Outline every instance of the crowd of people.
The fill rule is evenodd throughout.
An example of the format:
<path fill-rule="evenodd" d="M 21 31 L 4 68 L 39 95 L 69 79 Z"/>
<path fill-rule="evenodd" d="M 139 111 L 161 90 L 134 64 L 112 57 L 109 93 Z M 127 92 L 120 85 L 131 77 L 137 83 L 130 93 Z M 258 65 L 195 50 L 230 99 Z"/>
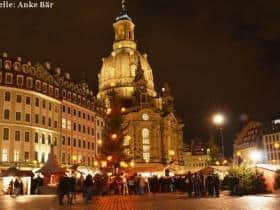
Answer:
<path fill-rule="evenodd" d="M 11 180 L 8 187 L 8 194 L 12 196 L 16 196 L 25 194 L 24 193 L 23 188 L 23 183 L 21 179 L 19 178 L 14 179 L 16 180 Z"/>
<path fill-rule="evenodd" d="M 219 197 L 220 182 L 218 175 L 210 174 L 206 175 L 195 173 L 193 174 L 189 172 L 187 175 L 181 176 L 164 176 L 160 177 L 154 176 L 150 177 L 146 177 L 136 174 L 132 176 L 127 176 L 126 174 L 122 174 L 108 177 L 107 174 L 97 174 L 93 176 L 89 174 L 85 178 L 81 175 L 77 178 L 73 175 L 69 177 L 65 175 L 60 178 L 57 190 L 59 198 L 59 204 L 63 204 L 64 198 L 67 198 L 67 202 L 70 204 L 75 204 L 76 200 L 78 194 L 82 194 L 85 202 L 90 203 L 94 195 L 114 195 L 118 194 L 125 195 L 142 195 L 150 192 L 154 194 L 159 193 L 178 192 L 187 193 L 188 197 L 192 197 L 199 198 L 203 196 Z"/>

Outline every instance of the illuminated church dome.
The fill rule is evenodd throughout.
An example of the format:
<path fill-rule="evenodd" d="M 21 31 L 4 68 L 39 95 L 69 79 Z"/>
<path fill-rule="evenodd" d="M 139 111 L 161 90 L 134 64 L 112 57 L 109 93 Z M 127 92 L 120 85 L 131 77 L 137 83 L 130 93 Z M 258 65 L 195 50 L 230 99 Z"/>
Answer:
<path fill-rule="evenodd" d="M 117 92 L 118 95 L 124 98 L 130 98 L 134 93 L 135 89 L 133 83 L 136 75 L 136 71 L 139 69 L 143 70 L 144 76 L 147 83 L 147 91 L 150 96 L 155 97 L 157 94 L 154 89 L 154 84 L 152 70 L 147 59 L 147 54 L 141 54 L 137 49 L 137 45 L 134 38 L 134 30 L 135 26 L 131 19 L 127 14 L 127 11 L 123 0 L 121 13 L 116 19 L 116 21 L 113 25 L 115 32 L 115 40 L 113 46 L 113 50 L 109 56 L 105 58 L 103 58 L 103 62 L 100 74 L 98 75 L 99 81 L 99 89 L 98 98 L 105 99 L 108 93 L 113 89 Z"/>

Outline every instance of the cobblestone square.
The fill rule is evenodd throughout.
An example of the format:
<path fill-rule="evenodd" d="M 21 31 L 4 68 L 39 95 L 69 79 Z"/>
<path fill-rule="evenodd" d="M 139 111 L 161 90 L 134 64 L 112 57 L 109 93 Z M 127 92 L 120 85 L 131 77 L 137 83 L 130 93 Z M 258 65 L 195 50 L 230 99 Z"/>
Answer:
<path fill-rule="evenodd" d="M 227 196 L 222 196 L 219 198 L 188 199 L 184 194 L 161 194 L 155 195 L 149 194 L 151 195 L 137 196 L 116 196 L 94 197 L 92 204 L 84 204 L 80 197 L 75 205 L 67 205 L 59 206 L 57 196 L 25 196 L 14 198 L 7 196 L 0 197 L 0 210 L 43 210 L 69 209 L 78 210 L 78 209 L 85 210 L 89 209 L 104 210 L 186 210 L 184 209 L 193 210 L 279 210 L 280 206 L 280 202 L 279 197 L 274 195 L 256 196 L 233 197 Z"/>

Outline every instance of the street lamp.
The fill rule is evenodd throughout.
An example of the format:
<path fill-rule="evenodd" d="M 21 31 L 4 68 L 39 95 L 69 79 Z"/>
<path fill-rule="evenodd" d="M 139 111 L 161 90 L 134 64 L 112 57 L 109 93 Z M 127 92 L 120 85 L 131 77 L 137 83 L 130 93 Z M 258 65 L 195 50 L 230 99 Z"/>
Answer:
<path fill-rule="evenodd" d="M 222 154 L 224 160 L 224 140 L 222 127 L 224 123 L 225 119 L 224 115 L 220 113 L 218 113 L 214 115 L 212 121 L 213 119 L 213 123 L 217 126 L 219 127 L 219 129 L 221 137 Z"/>
<path fill-rule="evenodd" d="M 256 163 L 262 160 L 262 153 L 260 151 L 254 150 L 256 151 L 252 151 L 250 154 L 250 159 L 255 163 Z"/>

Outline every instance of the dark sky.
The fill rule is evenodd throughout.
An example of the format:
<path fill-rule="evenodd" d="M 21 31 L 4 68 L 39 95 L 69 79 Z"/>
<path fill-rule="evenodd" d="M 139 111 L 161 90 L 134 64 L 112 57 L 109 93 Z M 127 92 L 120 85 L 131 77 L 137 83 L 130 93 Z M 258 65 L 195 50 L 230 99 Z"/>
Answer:
<path fill-rule="evenodd" d="M 214 111 L 223 111 L 227 116 L 227 122 L 224 129 L 226 145 L 226 152 L 230 155 L 232 142 L 237 131 L 242 124 L 240 117 L 245 114 L 251 119 L 260 120 L 268 120 L 279 111 L 280 105 L 280 58 L 280 4 L 279 0 L 236 0 L 232 1 L 218 0 L 128 0 L 128 10 L 136 25 L 136 38 L 141 52 L 147 52 L 158 90 L 164 81 L 168 81 L 172 87 L 178 114 L 184 119 L 186 126 L 186 138 L 197 137 L 206 137 L 212 131 L 210 117 Z M 85 0 L 81 1 L 67 0 L 58 0 L 54 9 L 0 9 L 0 51 L 6 51 L 12 56 L 21 56 L 25 60 L 38 61 L 42 62 L 49 61 L 55 66 L 60 66 L 65 72 L 71 72 L 73 78 L 78 79 L 80 72 L 86 71 L 91 88 L 97 93 L 97 74 L 100 69 L 102 57 L 106 56 L 110 53 L 113 40 L 113 34 L 112 23 L 120 11 L 120 0 Z"/>

